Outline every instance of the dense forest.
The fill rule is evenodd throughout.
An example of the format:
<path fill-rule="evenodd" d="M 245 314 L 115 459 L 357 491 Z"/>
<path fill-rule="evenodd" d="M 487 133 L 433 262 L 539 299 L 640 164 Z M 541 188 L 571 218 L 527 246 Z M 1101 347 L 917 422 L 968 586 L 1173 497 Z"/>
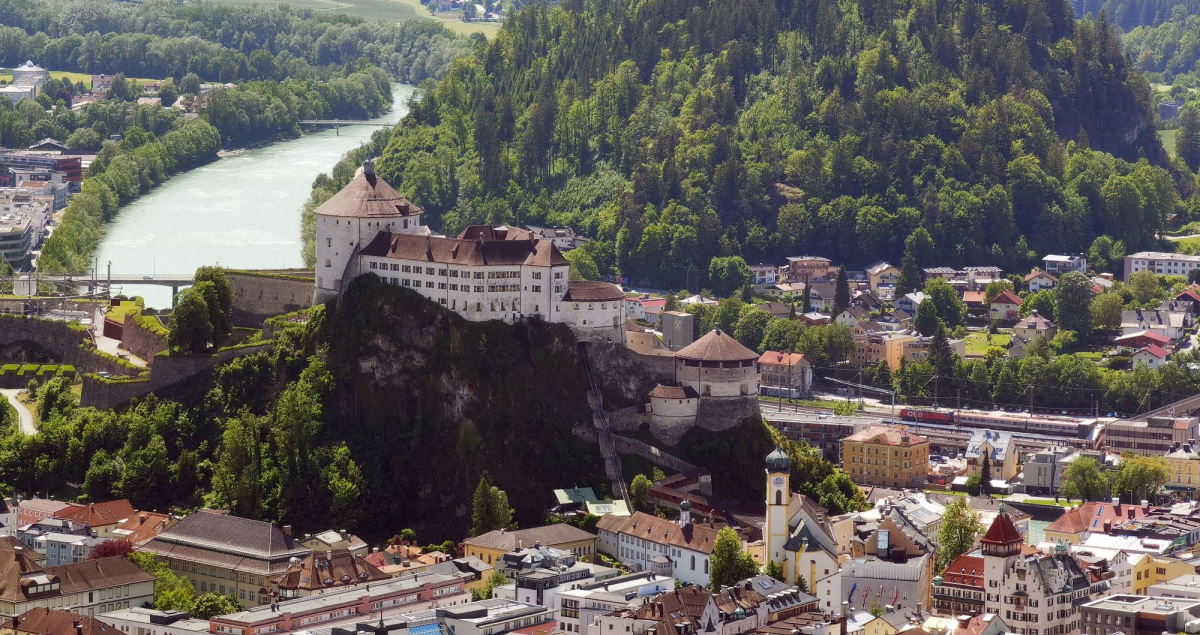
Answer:
<path fill-rule="evenodd" d="M 1155 78 L 1168 83 L 1177 81 L 1193 88 L 1200 86 L 1200 82 L 1195 73 L 1200 56 L 1200 15 L 1187 13 L 1153 26 L 1143 26 L 1132 29 L 1123 40 L 1130 56 L 1141 70 L 1154 74 Z"/>
<path fill-rule="evenodd" d="M 1099 16 L 1102 12 L 1117 26 L 1123 30 L 1128 31 L 1140 26 L 1160 24 L 1169 20 L 1175 20 L 1187 15 L 1200 12 L 1200 0 L 1071 0 L 1078 16 L 1088 15 Z"/>
<path fill-rule="evenodd" d="M 378 172 L 424 208 L 431 223 L 452 232 L 471 222 L 525 221 L 573 226 L 596 239 L 587 247 L 601 271 L 668 288 L 702 288 L 712 257 L 739 255 L 749 262 L 774 261 L 807 251 L 858 267 L 881 258 L 898 261 L 906 238 L 920 226 L 934 238 L 926 265 L 996 264 L 1012 269 L 1027 268 L 1039 252 L 1083 251 L 1101 234 L 1123 241 L 1130 251 L 1159 245 L 1156 234 L 1169 213 L 1189 211 L 1194 179 L 1173 175 L 1153 129 L 1149 85 L 1126 63 L 1117 28 L 1102 17 L 1077 19 L 1065 0 L 895 0 L 890 2 L 680 1 L 615 2 L 572 0 L 555 7 L 528 6 L 513 15 L 495 39 L 454 64 L 445 79 L 425 89 L 383 152 Z"/>
<path fill-rule="evenodd" d="M 201 2 L 180 3 L 163 0 L 130 4 L 103 0 L 0 0 L 0 11 L 5 27 L 0 27 L 0 65 L 14 66 L 29 58 L 50 69 L 114 74 L 120 71 L 131 77 L 180 78 L 191 71 L 207 81 L 230 82 L 259 79 L 320 79 L 338 67 L 357 65 L 363 59 L 386 70 L 400 81 L 415 83 L 427 77 L 441 77 L 453 59 L 467 50 L 470 44 L 431 20 L 414 20 L 400 24 L 370 23 L 349 16 L 277 6 L 232 6 Z"/>

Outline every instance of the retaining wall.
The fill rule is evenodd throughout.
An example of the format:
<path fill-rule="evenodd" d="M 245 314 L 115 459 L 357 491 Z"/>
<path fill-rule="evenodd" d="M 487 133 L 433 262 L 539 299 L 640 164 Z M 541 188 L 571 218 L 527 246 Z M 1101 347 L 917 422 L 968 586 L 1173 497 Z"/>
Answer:
<path fill-rule="evenodd" d="M 615 410 L 648 402 L 650 392 L 656 384 L 674 381 L 674 356 L 639 355 L 618 342 L 592 342 L 590 357 L 603 393 L 606 409 Z"/>
<path fill-rule="evenodd" d="M 210 370 L 217 365 L 245 355 L 252 354 L 270 347 L 271 343 L 226 350 L 210 356 L 160 356 L 154 359 L 149 377 L 108 379 L 92 375 L 84 375 L 81 405 L 105 409 L 116 407 L 136 398 L 177 384 Z"/>
<path fill-rule="evenodd" d="M 231 284 L 233 292 L 233 311 L 232 320 L 234 325 L 259 327 L 267 317 L 292 312 L 313 305 L 314 283 L 311 270 L 282 271 L 276 272 L 234 271 L 226 270 L 226 276 Z"/>
<path fill-rule="evenodd" d="M 104 371 L 114 375 L 133 375 L 139 371 L 116 359 L 97 352 L 85 328 L 81 325 L 64 321 L 0 314 L 0 348 L 27 342 L 44 349 L 55 361 L 72 365 L 82 372 L 95 372 Z"/>
<path fill-rule="evenodd" d="M 167 337 L 142 326 L 132 313 L 127 313 L 124 317 L 122 333 L 122 347 L 140 358 L 152 363 L 157 353 L 167 350 Z M 158 321 L 156 316 L 145 315 L 142 319 Z"/>

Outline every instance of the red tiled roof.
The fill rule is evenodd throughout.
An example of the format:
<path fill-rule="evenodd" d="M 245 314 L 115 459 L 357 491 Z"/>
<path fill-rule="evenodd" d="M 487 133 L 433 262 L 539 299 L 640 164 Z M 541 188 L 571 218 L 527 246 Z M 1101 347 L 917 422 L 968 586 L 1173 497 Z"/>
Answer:
<path fill-rule="evenodd" d="M 1021 299 L 1014 293 L 1010 290 L 1006 290 L 999 294 L 992 299 L 991 304 L 1004 304 L 1021 305 Z"/>
<path fill-rule="evenodd" d="M 173 520 L 170 515 L 152 512 L 136 512 L 121 523 L 117 529 L 130 532 L 119 539 L 136 545 L 150 539 L 167 528 Z"/>
<path fill-rule="evenodd" d="M 370 217 L 419 215 L 422 210 L 400 195 L 385 181 L 374 174 L 360 170 L 348 184 L 313 211 L 316 215 L 365 218 Z"/>
<path fill-rule="evenodd" d="M 1115 521 L 1144 516 L 1144 510 L 1140 506 L 1124 504 L 1120 505 L 1104 502 L 1088 502 L 1066 512 L 1045 529 L 1045 531 L 1069 534 L 1077 534 L 1093 528 L 1102 532 L 1105 523 Z"/>
<path fill-rule="evenodd" d="M 53 635 L 120 635 L 121 631 L 93 617 L 77 614 L 69 611 L 39 607 L 27 611 L 15 619 L 16 624 L 15 631 L 22 634 Z"/>
<path fill-rule="evenodd" d="M 766 351 L 758 358 L 758 363 L 763 364 L 780 365 L 795 366 L 801 363 L 804 359 L 803 353 L 785 353 L 777 351 Z"/>
<path fill-rule="evenodd" d="M 985 292 L 981 291 L 964 291 L 962 299 L 964 303 L 983 303 L 986 299 Z"/>
<path fill-rule="evenodd" d="M 1167 351 L 1156 345 L 1149 345 L 1140 349 L 1134 353 L 1136 355 L 1137 353 L 1144 352 L 1148 353 L 1153 356 L 1160 359 L 1166 359 L 1168 355 Z"/>
<path fill-rule="evenodd" d="M 1039 277 L 1048 277 L 1053 281 L 1057 281 L 1056 277 L 1042 270 L 1038 270 L 1030 273 L 1024 277 L 1024 281 L 1028 282 Z"/>
<path fill-rule="evenodd" d="M 714 329 L 696 341 L 676 353 L 677 358 L 705 361 L 742 361 L 755 360 L 759 358 L 758 354 L 745 347 L 734 338 L 718 329 Z"/>
<path fill-rule="evenodd" d="M 93 528 L 116 524 L 131 517 L 135 511 L 128 498 L 98 503 L 93 503 L 82 505 L 76 505 L 60 510 L 53 515 L 54 518 L 70 520 L 87 525 Z"/>
<path fill-rule="evenodd" d="M 1185 296 L 1196 302 L 1200 302 L 1200 291 L 1195 288 L 1188 288 L 1183 291 L 1176 296 L 1176 300 L 1185 297 Z"/>
<path fill-rule="evenodd" d="M 1009 517 L 1002 513 L 997 515 L 992 524 L 981 539 L 982 543 L 1005 544 L 1014 542 L 1021 543 L 1023 540 L 1019 532 Z"/>
<path fill-rule="evenodd" d="M 1124 341 L 1133 341 L 1143 339 L 1150 340 L 1164 345 L 1170 341 L 1167 337 L 1156 332 L 1148 330 L 1144 330 L 1114 338 L 1114 343 L 1121 343 Z"/>
<path fill-rule="evenodd" d="M 982 590 L 984 585 L 983 575 L 984 571 L 984 558 L 977 554 L 963 554 L 949 564 L 943 574 L 944 582 L 968 586 L 976 587 Z"/>
<path fill-rule="evenodd" d="M 844 441 L 877 443 L 894 446 L 913 446 L 928 443 L 927 439 L 907 430 L 888 426 L 872 425 L 844 438 Z"/>

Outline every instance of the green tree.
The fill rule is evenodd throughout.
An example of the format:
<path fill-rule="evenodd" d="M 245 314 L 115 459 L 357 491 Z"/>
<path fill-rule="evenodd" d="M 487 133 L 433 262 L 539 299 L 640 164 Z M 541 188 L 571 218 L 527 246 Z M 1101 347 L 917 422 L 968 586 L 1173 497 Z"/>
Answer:
<path fill-rule="evenodd" d="M 992 477 L 990 459 L 990 453 L 983 453 L 980 471 L 980 495 L 987 496 L 991 496 L 991 483 Z"/>
<path fill-rule="evenodd" d="M 510 581 L 504 574 L 497 570 L 493 570 L 488 576 L 482 586 L 471 591 L 473 600 L 479 601 L 493 598 L 495 588 L 509 583 Z"/>
<path fill-rule="evenodd" d="M 979 515 L 968 505 L 965 497 L 953 497 L 945 509 L 937 535 L 937 569 L 943 570 L 958 557 L 972 549 L 981 530 Z"/>
<path fill-rule="evenodd" d="M 197 284 L 207 282 L 212 284 L 215 295 L 215 306 L 209 305 L 209 312 L 213 336 L 216 340 L 225 337 L 230 333 L 232 328 L 233 294 L 232 286 L 225 273 L 223 268 L 211 266 L 204 266 L 195 270 L 194 279 Z"/>
<path fill-rule="evenodd" d="M 746 347 L 752 349 L 757 349 L 763 340 L 768 325 L 773 318 L 771 314 L 750 303 L 741 308 L 733 333 L 734 337 Z"/>
<path fill-rule="evenodd" d="M 713 544 L 712 553 L 710 559 L 710 589 L 716 591 L 734 584 L 739 581 L 752 576 L 758 572 L 758 567 L 748 553 L 744 550 L 740 536 L 730 527 L 723 527 L 718 532 Z"/>
<path fill-rule="evenodd" d="M 708 271 L 710 284 L 714 293 L 722 298 L 731 296 L 749 287 L 753 280 L 753 273 L 743 258 L 739 256 L 729 256 L 727 257 L 715 257 L 710 262 Z"/>
<path fill-rule="evenodd" d="M 833 315 L 839 314 L 850 306 L 850 292 L 846 270 L 844 266 L 840 267 L 836 278 L 834 303 L 833 310 Z"/>
<path fill-rule="evenodd" d="M 958 292 L 944 278 L 936 277 L 930 279 L 925 286 L 924 291 L 928 298 L 925 302 L 931 302 L 936 311 L 938 316 L 947 327 L 952 328 L 963 325 L 966 315 L 966 308 Z"/>
<path fill-rule="evenodd" d="M 1131 274 L 1126 281 L 1126 286 L 1132 294 L 1135 301 L 1144 306 L 1157 302 L 1163 298 L 1163 290 L 1160 284 L 1158 275 L 1154 271 L 1142 270 Z"/>
<path fill-rule="evenodd" d="M 1069 464 L 1063 473 L 1060 491 L 1067 499 L 1078 499 L 1082 501 L 1098 500 L 1106 496 L 1110 484 L 1101 471 L 1099 463 L 1092 457 L 1080 457 Z"/>
<path fill-rule="evenodd" d="M 202 594 L 195 598 L 190 611 L 192 617 L 206 620 L 216 616 L 229 614 L 242 610 L 242 606 L 236 597 L 232 595 L 210 592 Z"/>
<path fill-rule="evenodd" d="M 1195 104 L 1188 104 L 1179 112 L 1179 126 L 1175 143 L 1176 155 L 1185 162 L 1188 167 L 1194 172 L 1200 169 L 1200 111 Z"/>
<path fill-rule="evenodd" d="M 785 575 L 781 565 L 777 562 L 772 560 L 767 563 L 763 570 L 763 574 L 776 580 L 781 582 L 785 581 Z"/>
<path fill-rule="evenodd" d="M 1109 331 L 1114 331 L 1120 328 L 1122 311 L 1124 306 L 1123 299 L 1119 293 L 1111 292 L 1105 292 L 1094 297 L 1090 303 L 1089 312 L 1094 328 Z"/>
<path fill-rule="evenodd" d="M 1055 296 L 1052 290 L 1041 290 L 1027 295 L 1023 298 L 1019 311 L 1021 316 L 1026 317 L 1035 310 L 1038 314 L 1049 319 L 1053 318 L 1056 308 Z"/>
<path fill-rule="evenodd" d="M 490 475 L 485 471 L 481 476 L 473 497 L 472 506 L 472 517 L 471 536 L 477 536 L 498 529 L 514 529 L 513 517 L 515 513 L 509 504 L 507 494 L 502 490 L 491 483 Z"/>
<path fill-rule="evenodd" d="M 1090 307 L 1092 302 L 1091 281 L 1084 274 L 1073 271 L 1063 275 L 1053 290 L 1055 305 L 1054 317 L 1059 329 L 1074 331 L 1081 340 L 1086 340 L 1090 335 L 1092 328 Z"/>
<path fill-rule="evenodd" d="M 804 329 L 801 323 L 795 320 L 780 318 L 771 318 L 764 329 L 761 343 L 756 348 L 763 351 L 770 350 L 784 352 L 794 351 Z"/>
<path fill-rule="evenodd" d="M 1140 500 L 1153 500 L 1162 487 L 1171 479 L 1172 472 L 1162 456 L 1142 456 L 1126 452 L 1122 457 L 1122 463 L 1112 480 L 1112 490 L 1115 495 L 1123 496 L 1129 494 L 1130 504 L 1135 504 Z"/>
<path fill-rule="evenodd" d="M 968 478 L 965 484 L 965 490 L 969 495 L 976 496 L 981 494 L 982 490 L 982 478 L 978 473 Z"/>
<path fill-rule="evenodd" d="M 944 325 L 938 316 L 936 308 L 933 303 L 927 299 L 918 305 L 913 321 L 914 328 L 924 336 L 930 336 L 940 327 Z"/>
<path fill-rule="evenodd" d="M 811 292 L 811 285 L 807 277 L 804 281 L 803 285 L 801 305 L 801 312 L 806 314 L 812 311 Z"/>
<path fill-rule="evenodd" d="M 990 303 L 993 299 L 1006 291 L 1014 291 L 1013 283 L 1008 280 L 996 280 L 985 286 L 985 304 Z"/>
<path fill-rule="evenodd" d="M 71 381 L 65 377 L 56 377 L 47 381 L 42 387 L 39 393 L 39 400 L 37 408 L 38 419 L 44 422 L 57 416 L 69 414 L 75 404 L 75 397 L 71 389 Z"/>
<path fill-rule="evenodd" d="M 213 335 L 209 307 L 203 293 L 189 287 L 179 294 L 175 307 L 170 316 L 169 323 L 168 348 L 174 353 L 198 353 L 206 350 Z"/>
<path fill-rule="evenodd" d="M 650 491 L 652 484 L 649 478 L 642 474 L 638 474 L 631 481 L 629 488 L 630 501 L 636 511 L 651 512 Z"/>
<path fill-rule="evenodd" d="M 134 551 L 127 556 L 140 568 L 155 577 L 154 588 L 154 608 L 158 610 L 168 610 L 191 611 L 195 600 L 194 588 L 189 580 L 176 574 L 153 553 Z"/>
<path fill-rule="evenodd" d="M 569 263 L 569 280 L 598 280 L 600 277 L 599 269 L 595 261 L 589 253 L 584 248 L 578 248 L 565 252 L 563 255 Z"/>
<path fill-rule="evenodd" d="M 1120 265 L 1125 255 L 1125 245 L 1121 240 L 1114 241 L 1109 235 L 1102 235 L 1095 238 L 1088 251 L 1088 259 L 1090 267 L 1096 271 L 1101 272 L 1109 271 L 1112 267 Z"/>

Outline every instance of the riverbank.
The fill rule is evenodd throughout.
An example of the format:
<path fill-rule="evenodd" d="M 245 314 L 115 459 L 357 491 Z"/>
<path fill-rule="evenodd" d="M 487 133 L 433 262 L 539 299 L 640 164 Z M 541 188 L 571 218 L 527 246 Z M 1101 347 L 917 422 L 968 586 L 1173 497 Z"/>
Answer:
<path fill-rule="evenodd" d="M 126 206 L 110 223 L 95 255 L 103 272 L 111 261 L 112 273 L 157 276 L 191 273 L 197 266 L 210 265 L 249 269 L 278 269 L 302 267 L 300 225 L 300 211 L 309 194 L 313 180 L 383 125 L 396 123 L 407 113 L 407 102 L 415 86 L 394 84 L 392 110 L 368 124 L 310 133 L 220 159 L 179 175 Z M 170 306 L 170 288 L 151 285 L 127 285 L 119 291 L 144 297 L 147 307 L 162 308 Z"/>

